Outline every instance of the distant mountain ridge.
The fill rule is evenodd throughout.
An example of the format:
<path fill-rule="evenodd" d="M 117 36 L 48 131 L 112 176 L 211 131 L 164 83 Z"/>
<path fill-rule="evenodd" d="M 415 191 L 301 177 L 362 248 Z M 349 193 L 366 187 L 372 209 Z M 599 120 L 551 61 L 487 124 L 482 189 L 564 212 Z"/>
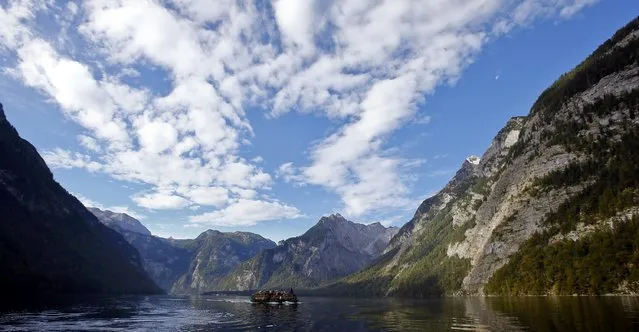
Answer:
<path fill-rule="evenodd" d="M 160 289 L 153 283 L 142 267 L 138 252 L 121 235 L 100 223 L 80 202 L 57 183 L 45 162 L 31 144 L 22 138 L 6 118 L 3 107 L 0 103 L 0 294 L 6 299 L 12 296 L 30 296 L 27 294 L 60 293 L 159 293 Z"/>
<path fill-rule="evenodd" d="M 275 243 L 256 234 L 245 232 L 224 233 L 213 230 L 205 231 L 195 239 L 178 240 L 161 238 L 151 235 L 150 231 L 138 220 L 126 214 L 104 211 L 97 208 L 88 209 L 103 223 L 123 235 L 126 240 L 140 252 L 144 268 L 156 283 L 166 291 L 177 294 L 197 294 L 207 291 L 229 272 L 239 264 L 253 257 L 263 250 L 275 247 Z"/>
<path fill-rule="evenodd" d="M 347 220 L 339 214 L 334 214 L 320 219 L 318 223 L 301 236 L 288 239 L 273 249 L 265 250 L 252 259 L 242 264 L 221 281 L 217 288 L 228 290 L 242 290 L 262 288 L 286 288 L 290 287 L 303 288 L 317 287 L 329 283 L 365 267 L 373 261 L 381 254 L 397 231 L 394 227 L 387 228 L 378 223 L 367 225 L 355 223 Z"/>
<path fill-rule="evenodd" d="M 240 264 L 254 257 L 264 250 L 277 246 L 274 242 L 254 233 L 242 232 L 225 233 L 214 230 L 208 230 L 192 240 L 174 240 L 173 243 L 192 252 L 192 259 L 188 270 L 177 281 L 173 286 L 172 293 L 182 294 L 187 293 L 201 293 L 217 289 L 218 282 Z"/>
<path fill-rule="evenodd" d="M 97 217 L 99 221 L 108 226 L 112 228 L 116 227 L 126 231 L 138 233 L 144 235 L 151 235 L 151 232 L 138 220 L 132 217 L 125 213 L 118 213 L 107 210 L 102 210 L 98 208 L 92 207 L 87 207 L 89 211 Z"/>

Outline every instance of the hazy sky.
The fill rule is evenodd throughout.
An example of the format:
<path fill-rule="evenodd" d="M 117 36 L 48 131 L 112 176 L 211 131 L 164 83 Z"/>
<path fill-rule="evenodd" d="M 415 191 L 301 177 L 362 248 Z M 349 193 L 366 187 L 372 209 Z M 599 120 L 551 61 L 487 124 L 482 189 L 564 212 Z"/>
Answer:
<path fill-rule="evenodd" d="M 510 116 L 527 114 L 537 95 L 563 72 L 570 70 L 620 27 L 639 14 L 639 0 L 292 0 L 256 1 L 228 0 L 90 0 L 84 1 L 0 0 L 0 98 L 8 117 L 22 135 L 37 147 L 62 185 L 88 205 L 128 213 L 140 219 L 156 236 L 192 237 L 209 228 L 225 231 L 246 230 L 277 240 L 303 233 L 322 215 L 339 212 L 351 220 L 366 223 L 378 221 L 399 226 L 408 221 L 421 201 L 441 188 L 469 155 L 481 155 Z"/>

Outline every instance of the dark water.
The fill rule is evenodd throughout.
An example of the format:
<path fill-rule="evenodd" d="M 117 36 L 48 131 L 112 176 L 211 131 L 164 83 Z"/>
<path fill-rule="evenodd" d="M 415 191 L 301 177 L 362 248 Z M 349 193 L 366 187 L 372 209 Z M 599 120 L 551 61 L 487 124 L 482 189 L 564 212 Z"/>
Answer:
<path fill-rule="evenodd" d="M 360 299 L 304 298 L 299 305 L 252 305 L 245 297 L 211 296 L 185 298 L 158 296 L 154 297 L 118 297 L 86 299 L 82 301 L 63 301 L 36 309 L 0 313 L 0 331 L 217 331 L 232 330 L 269 331 L 462 331 L 639 331 L 639 298 L 629 297 L 499 298 L 454 298 L 427 300 Z"/>

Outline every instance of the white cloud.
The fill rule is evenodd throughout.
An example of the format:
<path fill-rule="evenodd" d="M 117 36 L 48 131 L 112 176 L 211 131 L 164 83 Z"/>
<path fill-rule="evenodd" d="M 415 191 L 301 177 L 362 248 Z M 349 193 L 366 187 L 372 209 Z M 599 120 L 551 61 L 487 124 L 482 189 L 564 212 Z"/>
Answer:
<path fill-rule="evenodd" d="M 79 143 L 86 148 L 91 151 L 96 152 L 101 152 L 101 147 L 98 141 L 92 137 L 84 135 L 79 135 L 78 138 Z"/>
<path fill-rule="evenodd" d="M 424 116 L 417 117 L 414 121 L 415 124 L 421 124 L 423 125 L 431 123 L 432 117 L 428 115 L 422 115 Z"/>
<path fill-rule="evenodd" d="M 67 4 L 67 9 L 72 15 L 76 15 L 77 14 L 79 10 L 79 6 L 74 2 L 73 1 L 69 1 Z"/>
<path fill-rule="evenodd" d="M 147 218 L 145 215 L 141 214 L 127 206 L 106 206 L 83 195 L 78 193 L 70 193 L 74 196 L 86 207 L 93 207 L 98 208 L 102 210 L 107 210 L 118 213 L 123 213 L 127 214 L 132 217 L 139 220 L 143 220 Z"/>
<path fill-rule="evenodd" d="M 276 21 L 281 32 L 287 40 L 302 47 L 310 48 L 314 48 L 313 38 L 314 28 L 315 0 L 304 1 L 292 0 L 275 0 L 273 3 Z"/>
<path fill-rule="evenodd" d="M 80 194 L 76 193 L 70 193 L 75 197 L 86 207 L 97 207 L 95 208 L 103 209 L 104 207 L 105 206 L 98 202 L 88 198 Z"/>
<path fill-rule="evenodd" d="M 276 171 L 276 176 L 279 178 L 283 179 L 286 183 L 297 181 L 303 181 L 303 177 L 302 177 L 298 174 L 298 170 L 294 166 L 293 162 L 288 162 L 281 165 L 280 165 Z"/>
<path fill-rule="evenodd" d="M 561 9 L 560 14 L 561 16 L 565 18 L 569 18 L 571 17 L 578 12 L 586 7 L 593 5 L 599 1 L 600 0 L 575 0 L 573 3 L 568 5 Z"/>
<path fill-rule="evenodd" d="M 236 226 L 251 226 L 263 221 L 286 219 L 292 219 L 301 217 L 300 211 L 293 207 L 277 202 L 271 202 L 255 200 L 240 199 L 225 208 L 220 210 L 190 217 L 190 221 L 193 223 L 227 227 Z"/>
<path fill-rule="evenodd" d="M 152 122 L 142 125 L 138 129 L 138 137 L 142 147 L 152 153 L 161 153 L 174 146 L 177 142 L 178 134 L 174 127 L 169 124 L 161 122 Z"/>
<path fill-rule="evenodd" d="M 49 167 L 66 169 L 79 168 L 83 168 L 91 172 L 101 171 L 103 169 L 103 165 L 91 160 L 90 156 L 57 148 L 53 150 L 44 152 L 42 156 Z"/>
<path fill-rule="evenodd" d="M 225 188 L 221 187 L 215 187 L 201 186 L 199 187 L 195 187 L 185 188 L 177 191 L 180 192 L 196 204 L 204 206 L 208 206 L 221 207 L 227 203 L 229 199 L 229 190 Z"/>
<path fill-rule="evenodd" d="M 129 207 L 127 206 L 111 206 L 104 209 L 117 213 L 123 213 L 128 215 L 138 220 L 143 220 L 147 218 L 147 216 L 140 214 Z"/>
<path fill-rule="evenodd" d="M 146 183 L 151 189 L 132 198 L 140 206 L 155 209 L 177 209 L 199 206 L 219 209 L 204 215 L 229 223 L 240 207 L 265 207 L 262 217 L 256 215 L 241 222 L 249 224 L 264 220 L 263 215 L 293 217 L 299 214 L 296 208 L 277 202 L 256 199 L 270 189 L 274 179 L 260 165 L 264 158 L 245 159 L 240 149 L 257 138 L 246 115 L 245 105 L 260 105 L 272 119 L 291 111 L 314 112 L 338 122 L 338 128 L 308 148 L 308 163 L 284 164 L 274 174 L 288 183 L 320 185 L 338 194 L 347 213 L 357 216 L 371 211 L 400 208 L 411 202 L 410 176 L 404 175 L 406 161 L 389 154 L 388 137 L 408 122 L 430 122 L 429 114 L 415 119 L 417 107 L 439 84 L 453 84 L 478 54 L 486 42 L 538 18 L 568 18 L 597 0 L 418 0 L 356 0 L 312 1 L 278 0 L 270 2 L 220 0 L 213 6 L 205 0 L 130 1 L 112 0 L 86 0 L 79 7 L 69 4 L 66 8 L 80 24 L 67 26 L 82 37 L 77 52 L 66 52 L 40 34 L 36 15 L 55 3 L 43 0 L 20 0 L 0 8 L 0 51 L 14 55 L 16 65 L 6 71 L 25 85 L 38 90 L 60 107 L 64 114 L 87 131 L 77 139 L 92 155 L 54 148 L 43 155 L 50 166 L 103 172 L 119 180 Z M 145 67 L 153 70 L 165 80 L 170 91 L 157 90 L 155 84 L 132 83 L 125 77 L 139 77 Z"/>
<path fill-rule="evenodd" d="M 132 198 L 139 206 L 151 209 L 156 209 L 160 210 L 165 209 L 177 209 L 186 207 L 190 205 L 190 201 L 183 197 L 173 193 L 169 191 L 163 191 L 161 192 L 155 192 L 137 195 L 132 197 Z"/>

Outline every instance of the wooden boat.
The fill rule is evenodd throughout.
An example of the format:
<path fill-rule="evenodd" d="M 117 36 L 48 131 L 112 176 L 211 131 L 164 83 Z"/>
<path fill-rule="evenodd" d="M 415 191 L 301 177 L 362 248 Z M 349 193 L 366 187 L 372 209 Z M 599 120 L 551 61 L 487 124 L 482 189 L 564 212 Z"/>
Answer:
<path fill-rule="evenodd" d="M 291 289 L 290 291 L 276 290 L 263 290 L 259 291 L 251 296 L 251 302 L 256 303 L 297 303 L 298 301 L 297 297 Z"/>

